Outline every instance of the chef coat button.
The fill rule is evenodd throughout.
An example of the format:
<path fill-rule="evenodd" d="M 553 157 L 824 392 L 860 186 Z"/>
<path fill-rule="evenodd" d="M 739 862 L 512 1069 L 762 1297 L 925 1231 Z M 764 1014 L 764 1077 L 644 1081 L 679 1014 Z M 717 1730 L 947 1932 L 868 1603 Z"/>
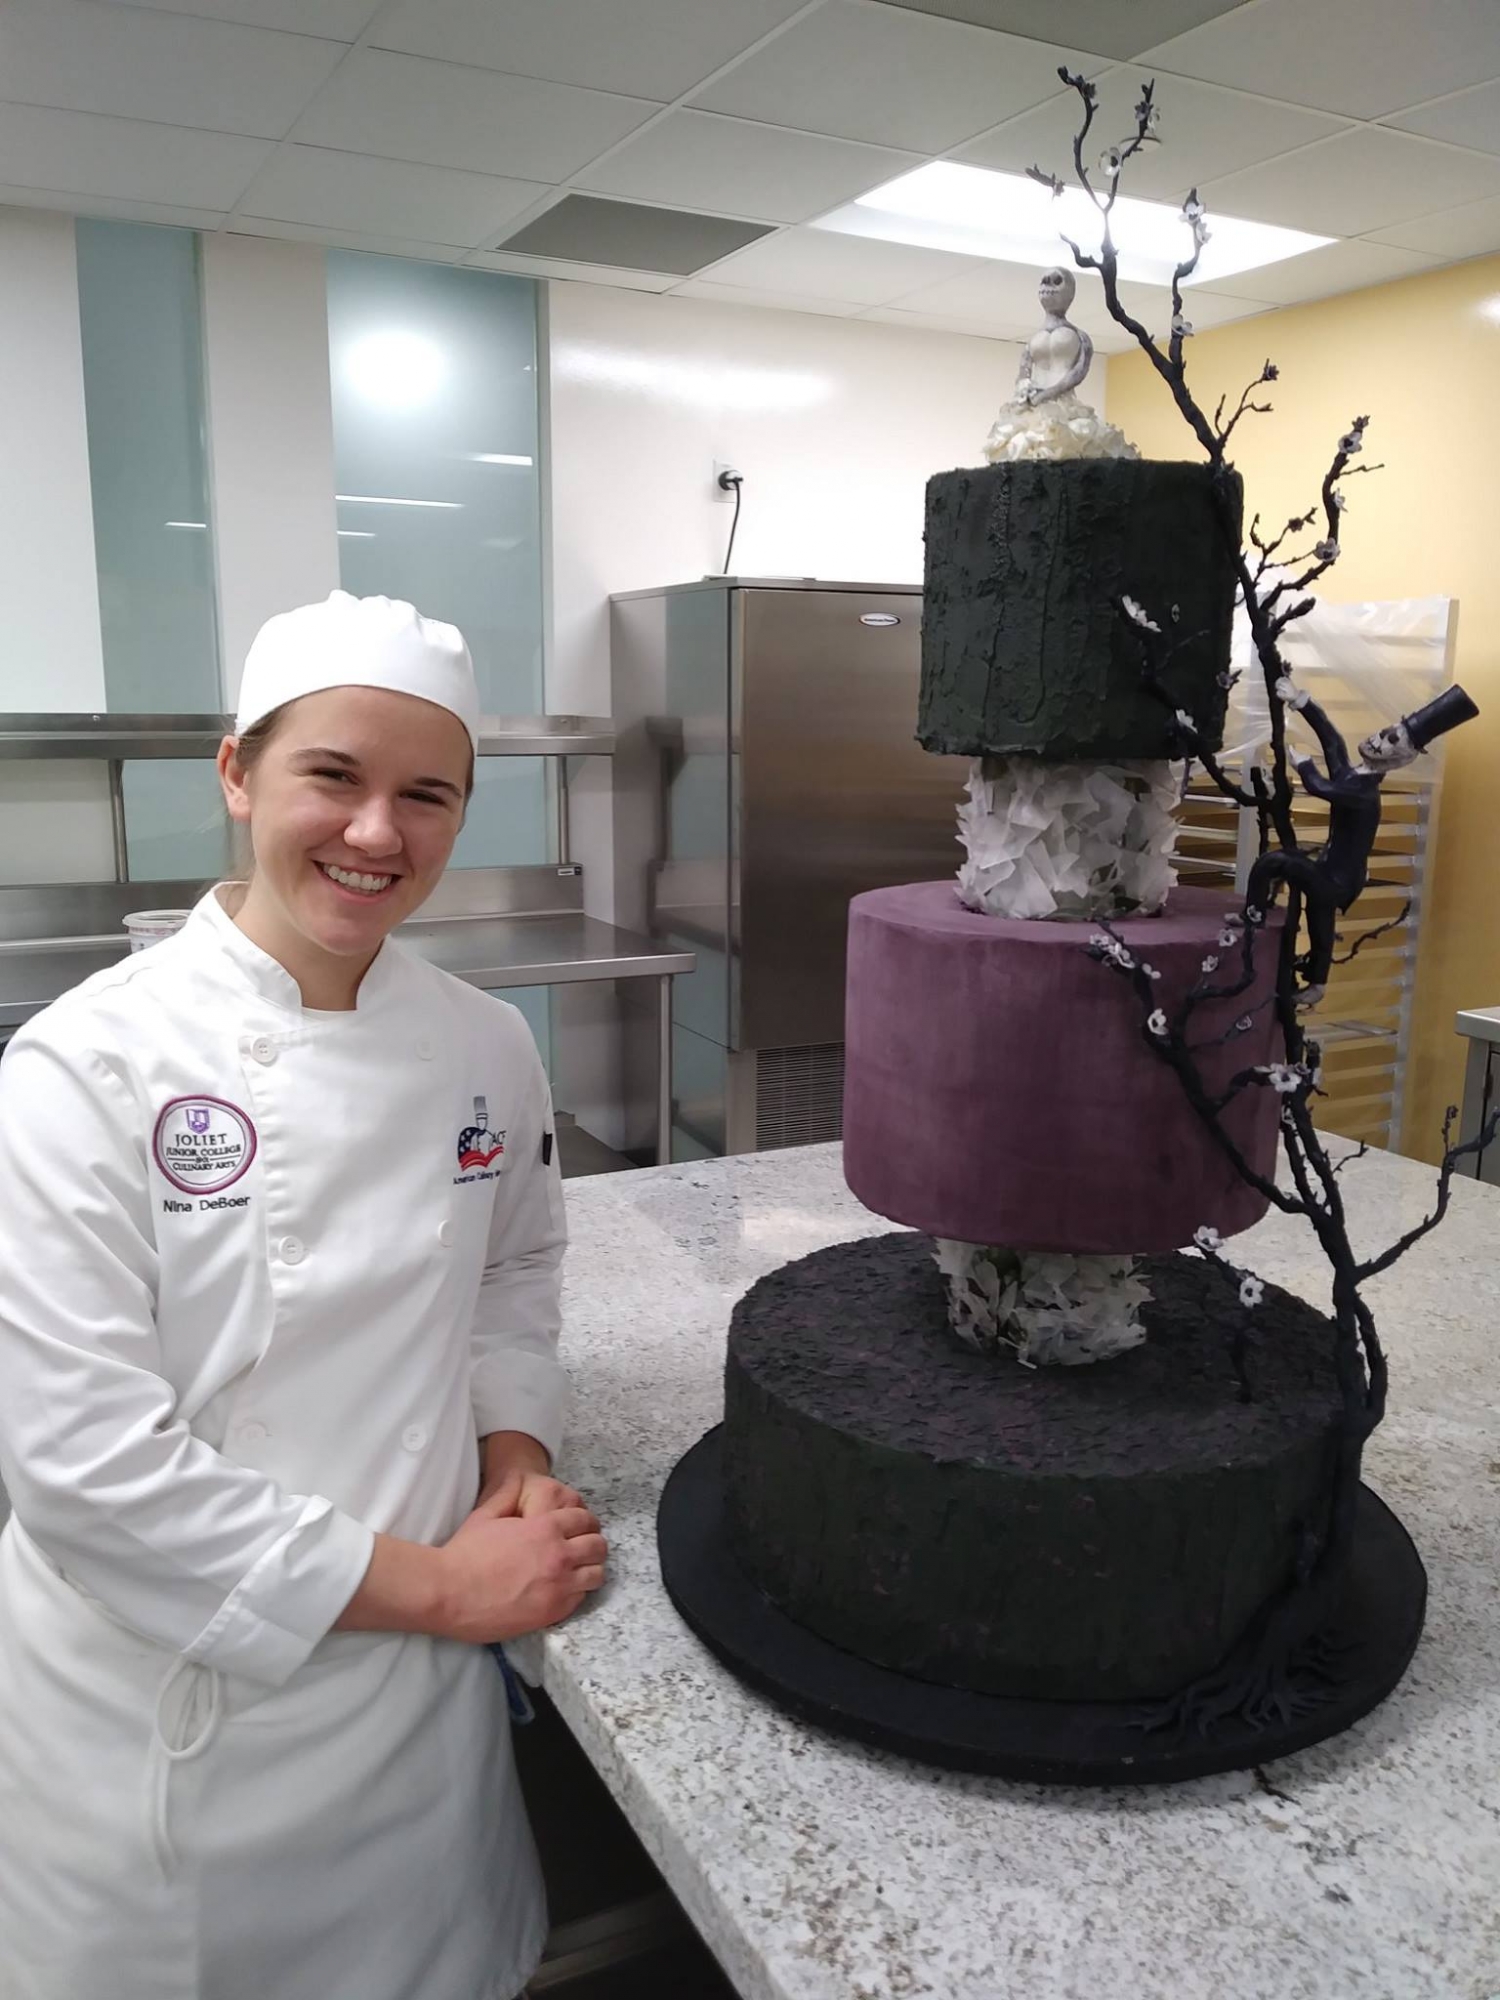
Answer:
<path fill-rule="evenodd" d="M 424 1427 L 414 1423 L 403 1430 L 401 1442 L 408 1451 L 419 1452 L 427 1443 L 427 1433 Z"/>
<path fill-rule="evenodd" d="M 250 1053 L 256 1062 L 269 1067 L 277 1058 L 277 1050 L 272 1041 L 264 1036 L 257 1036 L 250 1042 Z"/>
<path fill-rule="evenodd" d="M 419 1059 L 426 1061 L 433 1060 L 435 1055 L 435 1046 L 431 1040 L 424 1038 L 418 1041 L 416 1048 Z"/>
<path fill-rule="evenodd" d="M 445 1219 L 439 1225 L 437 1232 L 439 1242 L 446 1247 L 451 1246 L 454 1239 L 454 1230 L 451 1221 Z"/>
<path fill-rule="evenodd" d="M 278 1255 L 284 1263 L 295 1266 L 303 1260 L 306 1254 L 306 1247 L 299 1238 L 288 1236 L 281 1239 L 277 1246 Z"/>
<path fill-rule="evenodd" d="M 243 1443 L 254 1445 L 264 1442 L 270 1436 L 267 1427 L 256 1419 L 244 1423 L 240 1428 L 240 1437 Z"/>

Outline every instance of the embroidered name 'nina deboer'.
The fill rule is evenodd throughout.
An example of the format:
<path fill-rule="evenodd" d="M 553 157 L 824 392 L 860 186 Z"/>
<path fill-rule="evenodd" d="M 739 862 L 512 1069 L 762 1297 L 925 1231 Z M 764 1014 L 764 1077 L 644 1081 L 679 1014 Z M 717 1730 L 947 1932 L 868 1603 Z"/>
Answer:
<path fill-rule="evenodd" d="M 240 1179 L 253 1160 L 257 1145 L 256 1131 L 248 1115 L 227 1101 L 205 1095 L 179 1097 L 168 1102 L 159 1114 L 153 1133 L 153 1155 L 162 1173 L 173 1186 L 189 1194 L 217 1193 Z"/>

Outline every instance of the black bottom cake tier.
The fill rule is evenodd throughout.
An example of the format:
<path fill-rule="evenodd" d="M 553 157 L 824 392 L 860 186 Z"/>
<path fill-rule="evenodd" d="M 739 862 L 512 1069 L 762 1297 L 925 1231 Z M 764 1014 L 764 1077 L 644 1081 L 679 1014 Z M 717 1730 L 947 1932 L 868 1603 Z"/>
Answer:
<path fill-rule="evenodd" d="M 1201 1258 L 1169 1255 L 1147 1260 L 1146 1343 L 1105 1363 L 1040 1369 L 965 1348 L 948 1329 L 944 1288 L 926 1236 L 895 1233 L 824 1249 L 767 1275 L 736 1304 L 728 1342 L 723 1453 L 726 1528 L 737 1559 L 768 1597 L 792 1618 L 860 1657 L 939 1684 L 999 1694 L 1108 1701 L 1168 1695 L 1218 1663 L 1290 1574 L 1307 1529 L 1321 1530 L 1339 1402 L 1328 1319 L 1275 1286 L 1247 1313 L 1227 1280 Z M 1245 1337 L 1238 1369 L 1232 1338 L 1238 1327 Z"/>
<path fill-rule="evenodd" d="M 1189 1742 L 1147 1725 L 1208 1674 L 1231 1685 L 1264 1610 L 1290 1583 L 1297 1554 L 1325 1524 L 1338 1402 L 1329 1319 L 1273 1285 L 1252 1310 L 1205 1260 L 1173 1254 L 1145 1261 L 1147 1342 L 1104 1363 L 1037 1370 L 968 1349 L 953 1337 L 927 1237 L 892 1233 L 819 1251 L 763 1277 L 735 1306 L 729 1340 L 724 1424 L 685 1457 L 668 1482 L 658 1521 L 664 1581 L 683 1616 L 725 1660 L 801 1713 L 934 1761 L 1060 1781 L 1180 1777 L 1259 1761 L 1342 1728 L 1382 1699 L 1404 1672 L 1421 1631 L 1426 1578 L 1405 1530 L 1371 1494 L 1362 1494 L 1354 1544 L 1318 1643 L 1319 1688 L 1263 1729 L 1226 1709 Z"/>
<path fill-rule="evenodd" d="M 1426 1579 L 1419 1556 L 1400 1522 L 1373 1493 L 1359 1493 L 1352 1549 L 1337 1601 L 1317 1636 L 1322 1664 L 1312 1683 L 1313 1699 L 1292 1679 L 1287 1704 L 1254 1714 L 1232 1699 L 1189 1710 L 1176 1704 L 1098 1703 L 997 1696 L 941 1687 L 862 1661 L 788 1618 L 751 1581 L 729 1550 L 723 1513 L 722 1427 L 715 1427 L 679 1461 L 664 1489 L 658 1515 L 658 1543 L 664 1587 L 686 1623 L 733 1672 L 795 1715 L 856 1740 L 942 1767 L 1058 1786 L 1168 1784 L 1248 1768 L 1293 1754 L 1349 1728 L 1376 1707 L 1400 1681 L 1419 1642 L 1425 1613 Z M 1256 1687 L 1258 1662 L 1241 1648 L 1214 1679 L 1227 1689 Z"/>

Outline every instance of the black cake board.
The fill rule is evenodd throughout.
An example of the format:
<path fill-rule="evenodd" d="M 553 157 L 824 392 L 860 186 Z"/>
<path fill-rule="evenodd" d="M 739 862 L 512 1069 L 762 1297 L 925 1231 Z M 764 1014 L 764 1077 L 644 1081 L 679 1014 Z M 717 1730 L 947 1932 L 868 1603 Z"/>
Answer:
<path fill-rule="evenodd" d="M 729 1549 L 722 1506 L 721 1427 L 715 1427 L 685 1454 L 670 1474 L 657 1513 L 661 1574 L 670 1599 L 689 1627 L 737 1675 L 796 1715 L 841 1734 L 931 1764 L 1041 1784 L 1120 1785 L 1177 1782 L 1244 1768 L 1289 1755 L 1346 1729 L 1376 1707 L 1399 1683 L 1415 1651 L 1424 1623 L 1427 1583 L 1420 1556 L 1400 1521 L 1371 1490 L 1363 1487 L 1340 1608 L 1324 1634 L 1333 1663 L 1326 1701 L 1308 1713 L 1256 1728 L 1238 1716 L 1197 1729 L 1155 1728 L 1141 1702 L 1110 1704 L 1010 1698 L 939 1686 L 871 1664 L 827 1642 L 779 1611 L 740 1569 Z"/>

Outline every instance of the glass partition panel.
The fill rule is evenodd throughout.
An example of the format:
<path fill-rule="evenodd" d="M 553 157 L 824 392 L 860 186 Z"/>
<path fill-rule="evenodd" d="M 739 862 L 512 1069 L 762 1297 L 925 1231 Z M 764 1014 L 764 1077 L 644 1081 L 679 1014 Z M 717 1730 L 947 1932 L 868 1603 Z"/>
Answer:
<path fill-rule="evenodd" d="M 230 831 L 216 768 L 211 760 L 128 760 L 122 767 L 130 879 L 141 882 L 200 879 L 206 884 L 233 874 Z"/>
<path fill-rule="evenodd" d="M 76 225 L 83 372 L 107 703 L 116 712 L 214 712 L 221 707 L 211 523 L 208 506 L 197 238 L 188 230 L 80 219 Z"/>
<path fill-rule="evenodd" d="M 213 541 L 209 506 L 197 235 L 187 230 L 82 219 L 76 225 L 81 343 L 107 709 L 116 713 L 212 713 L 221 707 Z M 226 866 L 226 831 L 212 764 L 163 760 L 125 764 L 122 783 L 131 874 L 142 880 L 218 876 Z"/>
<path fill-rule="evenodd" d="M 486 712 L 525 715 L 543 708 L 541 527 L 538 458 L 536 288 L 530 280 L 349 251 L 328 252 L 329 332 L 341 579 L 350 592 L 406 598 L 426 614 L 458 624 L 470 645 Z M 541 759 L 481 761 L 478 786 L 454 865 L 513 865 L 547 858 L 546 782 Z"/>

